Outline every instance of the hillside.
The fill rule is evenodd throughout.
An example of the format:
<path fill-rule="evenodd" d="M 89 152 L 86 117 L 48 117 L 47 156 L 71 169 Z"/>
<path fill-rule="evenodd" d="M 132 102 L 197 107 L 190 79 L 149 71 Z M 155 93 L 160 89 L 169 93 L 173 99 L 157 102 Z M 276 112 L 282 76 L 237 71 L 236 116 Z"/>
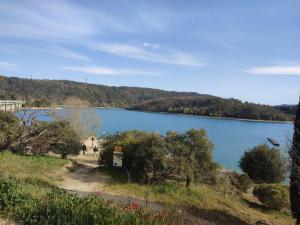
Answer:
<path fill-rule="evenodd" d="M 208 96 L 206 95 L 201 95 L 194 92 L 178 92 L 147 88 L 129 87 L 119 87 L 91 84 L 62 80 L 38 80 L 24 79 L 13 77 L 2 77 L 0 79 L 0 99 L 13 99 L 24 98 L 28 100 L 45 99 L 55 104 L 62 104 L 67 97 L 71 96 L 75 96 L 85 100 L 88 100 L 91 105 L 96 106 L 108 106 L 123 107 L 140 103 L 144 101 L 151 100 L 163 97 L 184 96 Z"/>
<path fill-rule="evenodd" d="M 239 100 L 235 99 L 226 99 L 218 97 L 209 96 L 205 97 L 196 97 L 177 97 L 165 98 L 144 102 L 140 104 L 132 106 L 128 109 L 137 110 L 159 112 L 180 113 L 194 115 L 198 115 L 218 117 L 240 118 L 243 119 L 268 120 L 272 120 L 287 121 L 293 119 L 293 115 L 284 112 L 277 108 L 270 106 L 251 103 L 246 102 L 244 103 Z"/>
<path fill-rule="evenodd" d="M 160 112 L 181 113 L 195 115 L 200 115 L 220 117 L 227 117 L 248 119 L 288 121 L 293 119 L 295 112 L 295 108 L 283 105 L 274 107 L 270 106 L 251 103 L 244 103 L 236 99 L 226 99 L 209 95 L 192 92 L 179 92 L 162 90 L 149 88 L 127 87 L 118 87 L 84 83 L 64 80 L 35 80 L 0 76 L 0 99 L 25 99 L 28 101 L 34 101 L 34 106 L 48 106 L 51 104 L 63 104 L 68 97 L 73 96 L 86 100 L 93 106 L 100 106 L 123 107 L 134 110 L 138 110 Z"/>

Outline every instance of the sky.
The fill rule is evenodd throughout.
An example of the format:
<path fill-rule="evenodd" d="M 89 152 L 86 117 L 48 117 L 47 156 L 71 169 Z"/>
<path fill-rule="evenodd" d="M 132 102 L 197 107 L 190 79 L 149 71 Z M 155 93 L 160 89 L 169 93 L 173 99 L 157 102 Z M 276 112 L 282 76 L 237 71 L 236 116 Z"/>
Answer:
<path fill-rule="evenodd" d="M 231 97 L 251 102 L 275 105 L 280 104 L 297 104 L 300 93 L 300 0 L 253 0 L 249 1 L 233 0 L 147 0 L 104 0 L 70 0 L 0 0 L 0 75 L 39 79 L 62 79 L 116 86 L 128 86 L 147 87 L 179 91 L 190 91 L 229 98 Z"/>

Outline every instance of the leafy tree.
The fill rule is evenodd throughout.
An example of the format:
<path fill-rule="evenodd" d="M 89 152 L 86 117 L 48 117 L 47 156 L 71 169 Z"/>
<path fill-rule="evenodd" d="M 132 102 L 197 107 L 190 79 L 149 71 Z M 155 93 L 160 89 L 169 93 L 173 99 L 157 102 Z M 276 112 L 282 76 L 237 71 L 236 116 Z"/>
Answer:
<path fill-rule="evenodd" d="M 268 145 L 262 144 L 264 145 L 259 145 L 247 151 L 243 155 L 240 160 L 240 167 L 244 172 L 248 174 L 251 179 L 256 182 L 263 183 L 277 183 L 283 181 L 285 177 L 287 170 L 287 161 L 280 151 L 274 148 L 270 148 Z"/>
<path fill-rule="evenodd" d="M 76 132 L 71 128 L 70 124 L 66 121 L 55 121 L 49 124 L 49 137 L 50 147 L 51 151 L 55 153 L 60 154 L 62 158 L 66 158 L 68 154 L 69 155 L 77 155 L 80 153 L 81 147 L 80 139 Z"/>
<path fill-rule="evenodd" d="M 177 174 L 181 174 L 185 176 L 186 187 L 189 187 L 194 180 L 202 182 L 214 182 L 217 169 L 217 164 L 213 160 L 213 145 L 208 139 L 206 131 L 203 129 L 200 130 L 192 129 L 184 133 L 168 132 L 166 139 L 167 147 L 170 156 L 173 160 L 171 166 L 174 167 L 173 172 Z"/>
<path fill-rule="evenodd" d="M 292 163 L 291 166 L 290 187 L 291 211 L 292 210 L 293 215 L 296 219 L 297 220 L 296 224 L 299 225 L 300 223 L 300 170 L 300 100 L 299 102 L 296 117 L 294 124 L 294 130 L 293 143 L 292 147 L 290 151 L 290 155 Z"/>

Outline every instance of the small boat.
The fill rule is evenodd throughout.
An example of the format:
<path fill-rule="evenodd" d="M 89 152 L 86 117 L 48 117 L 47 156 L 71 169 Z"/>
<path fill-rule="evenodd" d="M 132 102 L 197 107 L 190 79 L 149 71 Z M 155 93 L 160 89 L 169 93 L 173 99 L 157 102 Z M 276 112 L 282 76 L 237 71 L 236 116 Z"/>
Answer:
<path fill-rule="evenodd" d="M 280 145 L 275 139 L 271 138 L 267 138 L 268 141 L 275 146 L 280 146 Z"/>

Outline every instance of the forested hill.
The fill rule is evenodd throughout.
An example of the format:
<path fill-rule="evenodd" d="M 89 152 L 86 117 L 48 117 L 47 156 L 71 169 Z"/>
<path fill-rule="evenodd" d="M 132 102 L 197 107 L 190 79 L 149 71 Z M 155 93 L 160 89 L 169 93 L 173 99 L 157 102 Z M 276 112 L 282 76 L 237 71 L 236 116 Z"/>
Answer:
<path fill-rule="evenodd" d="M 15 99 L 38 100 L 43 99 L 55 104 L 62 104 L 67 97 L 74 96 L 88 101 L 92 106 L 105 106 L 124 107 L 140 103 L 144 101 L 165 97 L 180 96 L 208 96 L 206 95 L 202 95 L 192 92 L 178 92 L 147 88 L 127 87 L 117 87 L 83 83 L 63 80 L 40 80 L 24 79 L 12 77 L 8 78 L 9 77 L 0 76 L 0 99 Z"/>
<path fill-rule="evenodd" d="M 293 119 L 295 115 L 286 113 L 282 111 L 278 108 L 270 106 L 251 103 L 244 103 L 239 100 L 235 99 L 226 99 L 218 97 L 211 96 L 203 97 L 173 97 L 160 99 L 144 102 L 140 104 L 132 106 L 128 109 L 137 110 L 159 112 L 180 113 L 194 115 L 198 115 L 218 117 L 240 118 L 243 119 L 268 120 L 289 121 Z"/>
<path fill-rule="evenodd" d="M 273 120 L 280 120 L 284 121 L 293 119 L 295 109 L 285 105 L 275 107 L 250 103 L 244 103 L 235 99 L 226 99 L 209 95 L 194 93 L 196 92 L 183 92 L 167 91 L 156 89 L 132 87 L 117 87 L 83 83 L 63 80 L 35 80 L 0 76 L 0 99 L 24 99 L 28 102 L 32 101 L 34 106 L 48 106 L 51 104 L 63 104 L 68 97 L 76 97 L 88 101 L 91 106 L 101 106 L 124 107 L 130 109 L 148 111 L 178 113 L 182 113 L 194 115 L 200 115 L 222 117 L 228 117 L 250 119 Z"/>

